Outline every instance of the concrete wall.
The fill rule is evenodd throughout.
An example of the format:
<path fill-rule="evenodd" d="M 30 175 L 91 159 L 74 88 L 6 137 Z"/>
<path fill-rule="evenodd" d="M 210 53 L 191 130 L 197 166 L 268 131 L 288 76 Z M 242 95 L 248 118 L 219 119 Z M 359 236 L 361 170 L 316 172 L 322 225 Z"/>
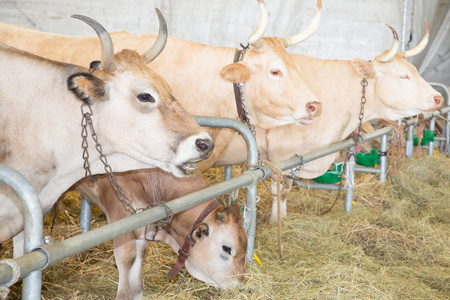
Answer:
<path fill-rule="evenodd" d="M 97 20 L 109 31 L 125 30 L 134 33 L 157 33 L 158 24 L 154 8 L 160 8 L 168 22 L 169 34 L 184 39 L 212 45 L 238 47 L 240 43 L 246 44 L 248 38 L 257 24 L 259 17 L 257 0 L 93 0 L 14 0 L 0 0 L 0 21 L 24 26 L 44 31 L 70 35 L 94 35 L 93 30 L 81 21 L 69 18 L 74 13 L 87 15 Z M 321 58 L 346 59 L 357 57 L 372 59 L 378 54 L 389 48 L 392 42 L 392 34 L 385 24 L 389 24 L 395 28 L 401 37 L 402 33 L 403 0 L 323 0 L 323 14 L 319 30 L 308 40 L 287 50 L 292 53 L 301 53 Z M 269 13 L 269 23 L 265 36 L 287 36 L 305 29 L 314 15 L 316 0 L 265 0 Z M 407 34 L 409 39 L 411 20 L 413 20 L 413 39 L 410 46 L 415 46 L 421 38 L 425 28 L 423 18 L 427 17 L 433 27 L 433 20 L 439 0 L 409 0 Z M 419 57 L 411 62 L 418 64 L 424 59 Z M 414 16 L 412 17 L 412 4 L 414 2 Z"/>

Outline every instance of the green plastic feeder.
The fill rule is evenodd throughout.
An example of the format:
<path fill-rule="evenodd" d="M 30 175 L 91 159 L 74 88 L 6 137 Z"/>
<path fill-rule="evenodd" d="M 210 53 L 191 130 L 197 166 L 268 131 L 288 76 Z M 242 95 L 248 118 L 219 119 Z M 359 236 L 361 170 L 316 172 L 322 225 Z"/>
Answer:
<path fill-rule="evenodd" d="M 315 181 L 319 183 L 323 183 L 332 184 L 338 183 L 341 179 L 342 173 L 342 167 L 343 163 L 339 163 L 341 164 L 336 164 L 333 169 L 328 171 L 322 175 L 312 179 Z"/>
<path fill-rule="evenodd" d="M 423 137 L 421 141 L 421 146 L 426 145 L 431 142 L 434 141 L 435 132 L 434 131 L 426 130 L 428 131 L 424 131 L 424 133 Z M 418 139 L 416 135 L 415 134 L 413 138 L 414 146 L 417 146 L 418 144 Z"/>
<path fill-rule="evenodd" d="M 356 164 L 368 167 L 373 167 L 380 164 L 380 150 L 374 149 L 372 149 L 370 153 L 356 153 Z"/>

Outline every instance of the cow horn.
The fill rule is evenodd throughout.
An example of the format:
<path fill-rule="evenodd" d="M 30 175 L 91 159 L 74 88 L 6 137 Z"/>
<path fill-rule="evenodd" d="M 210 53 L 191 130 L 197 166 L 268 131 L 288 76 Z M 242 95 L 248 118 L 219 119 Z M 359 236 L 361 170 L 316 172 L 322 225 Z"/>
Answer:
<path fill-rule="evenodd" d="M 260 13 L 260 18 L 258 26 L 255 30 L 251 35 L 248 40 L 249 45 L 257 49 L 259 49 L 263 46 L 261 39 L 266 29 L 268 21 L 268 13 L 265 4 L 264 0 L 258 0 L 259 7 Z"/>
<path fill-rule="evenodd" d="M 380 62 L 387 62 L 393 58 L 397 53 L 399 48 L 399 40 L 398 35 L 395 30 L 395 29 L 390 26 L 391 25 L 386 24 L 391 30 L 393 34 L 394 38 L 394 40 L 391 48 L 387 51 L 385 51 L 385 53 L 378 55 L 375 59 Z"/>
<path fill-rule="evenodd" d="M 314 34 L 318 27 L 321 19 L 322 1 L 323 0 L 318 0 L 317 3 L 315 15 L 309 26 L 302 32 L 288 37 L 285 37 L 281 39 L 283 42 L 286 48 L 306 40 Z"/>
<path fill-rule="evenodd" d="M 142 57 L 146 63 L 149 63 L 155 59 L 163 50 L 166 44 L 168 37 L 167 24 L 161 12 L 158 8 L 155 8 L 156 11 L 158 16 L 159 22 L 159 32 L 156 40 L 152 47 L 143 54 L 142 53 Z"/>
<path fill-rule="evenodd" d="M 88 17 L 81 15 L 72 15 L 71 17 L 79 19 L 83 21 L 92 27 L 96 32 L 99 38 L 101 43 L 102 55 L 102 59 L 101 64 L 102 68 L 108 71 L 115 71 L 116 67 L 114 59 L 114 50 L 112 40 L 110 36 L 103 26 L 96 21 Z"/>
<path fill-rule="evenodd" d="M 427 20 L 425 17 L 426 27 L 426 32 L 424 36 L 421 41 L 415 48 L 408 50 L 402 52 L 403 57 L 408 58 L 416 55 L 423 51 L 427 45 L 428 44 L 430 31 L 429 30 L 429 25 Z"/>

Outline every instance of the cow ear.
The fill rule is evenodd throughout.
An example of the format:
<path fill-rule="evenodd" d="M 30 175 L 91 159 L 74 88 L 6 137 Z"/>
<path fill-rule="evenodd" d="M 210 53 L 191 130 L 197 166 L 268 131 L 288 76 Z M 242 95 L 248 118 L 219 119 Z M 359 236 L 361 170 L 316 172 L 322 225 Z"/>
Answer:
<path fill-rule="evenodd" d="M 375 72 L 372 63 L 360 58 L 356 58 L 352 60 L 352 64 L 361 78 L 366 78 L 364 79 L 372 78 L 375 76 Z"/>
<path fill-rule="evenodd" d="M 193 230 L 192 237 L 195 241 L 202 239 L 203 239 L 209 236 L 209 226 L 205 223 L 199 223 L 201 224 L 197 225 L 195 229 Z"/>
<path fill-rule="evenodd" d="M 217 212 L 217 218 L 218 222 L 223 223 L 229 222 L 228 221 L 229 217 L 227 213 L 223 212 Z"/>
<path fill-rule="evenodd" d="M 90 105 L 94 103 L 98 100 L 104 100 L 106 97 L 105 83 L 100 79 L 92 74 L 84 73 L 77 73 L 72 75 L 67 79 L 68 89 L 72 91 L 79 99 L 86 103 Z"/>
<path fill-rule="evenodd" d="M 251 72 L 250 68 L 245 65 L 241 63 L 232 63 L 222 68 L 220 72 L 220 76 L 224 79 L 230 82 L 235 83 L 240 83 L 246 81 L 250 78 L 251 74 Z"/>

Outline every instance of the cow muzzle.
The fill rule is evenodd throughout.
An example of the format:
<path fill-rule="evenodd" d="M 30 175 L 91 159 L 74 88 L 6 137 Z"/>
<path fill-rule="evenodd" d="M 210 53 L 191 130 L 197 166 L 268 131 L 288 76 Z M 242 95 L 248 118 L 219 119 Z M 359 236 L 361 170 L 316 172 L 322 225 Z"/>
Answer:
<path fill-rule="evenodd" d="M 322 108 L 322 104 L 320 102 L 314 101 L 312 102 L 308 102 L 305 107 L 306 111 L 306 117 L 300 118 L 295 118 L 295 124 L 298 126 L 302 127 L 307 126 L 313 123 L 313 118 L 320 116 Z"/>

